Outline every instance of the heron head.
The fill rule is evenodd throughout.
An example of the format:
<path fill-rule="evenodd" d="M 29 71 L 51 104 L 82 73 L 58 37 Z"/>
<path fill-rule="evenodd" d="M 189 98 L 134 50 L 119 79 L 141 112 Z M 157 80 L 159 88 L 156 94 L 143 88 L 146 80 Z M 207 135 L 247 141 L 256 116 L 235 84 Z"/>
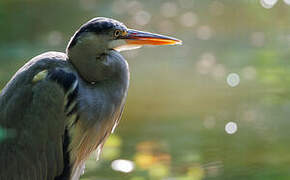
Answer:
<path fill-rule="evenodd" d="M 170 45 L 181 44 L 182 41 L 174 38 L 158 34 L 130 29 L 129 29 L 122 23 L 118 21 L 109 18 L 99 17 L 91 20 L 84 24 L 80 28 L 71 39 L 70 43 L 68 45 L 67 50 L 73 49 L 80 44 L 84 44 L 93 45 L 92 47 L 97 47 L 97 50 L 101 52 L 102 51 L 112 50 L 113 49 L 120 52 L 121 51 L 135 49 L 143 46 L 144 45 Z"/>
<path fill-rule="evenodd" d="M 88 81 L 98 81 L 116 76 L 121 72 L 125 62 L 122 62 L 122 57 L 115 57 L 120 55 L 117 52 L 126 50 L 130 50 L 138 48 L 144 45 L 168 45 L 181 44 L 181 40 L 166 36 L 127 28 L 123 23 L 109 18 L 99 17 L 91 20 L 86 23 L 79 28 L 71 39 L 67 47 L 67 54 L 70 61 L 84 78 Z"/>

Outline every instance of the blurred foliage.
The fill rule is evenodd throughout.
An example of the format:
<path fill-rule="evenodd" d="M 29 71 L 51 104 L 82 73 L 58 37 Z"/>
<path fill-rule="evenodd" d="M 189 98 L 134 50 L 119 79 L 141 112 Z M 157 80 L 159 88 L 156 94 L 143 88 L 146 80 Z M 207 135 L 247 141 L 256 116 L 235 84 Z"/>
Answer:
<path fill-rule="evenodd" d="M 131 84 L 125 113 L 117 131 L 106 143 L 101 159 L 96 163 L 94 155 L 87 163 L 87 170 L 81 179 L 86 180 L 108 179 L 113 180 L 202 180 L 223 180 L 227 179 L 244 180 L 283 180 L 290 179 L 289 165 L 290 161 L 289 147 L 290 105 L 289 97 L 290 91 L 290 65 L 289 61 L 290 29 L 289 21 L 290 7 L 287 0 L 278 0 L 274 7 L 266 10 L 262 5 L 263 0 L 157 0 L 52 0 L 48 1 L 38 0 L 1 0 L 0 5 L 0 86 L 3 87 L 17 70 L 32 57 L 47 50 L 64 51 L 67 42 L 74 32 L 82 23 L 95 16 L 103 16 L 115 18 L 125 23 L 128 27 L 176 36 L 184 41 L 184 45 L 179 47 L 167 47 L 147 48 L 123 53 L 131 67 Z M 126 159 L 135 163 L 135 169 L 129 173 L 118 172 L 111 169 L 111 162 L 117 159 Z M 229 73 L 238 73 L 240 82 L 234 88 L 226 83 Z M 231 121 L 237 123 L 239 129 L 233 134 L 226 134 L 225 125 Z"/>
<path fill-rule="evenodd" d="M 15 131 L 11 129 L 7 129 L 0 126 L 0 142 L 5 140 L 6 139 L 10 138 L 15 137 L 15 133 L 17 133 Z"/>

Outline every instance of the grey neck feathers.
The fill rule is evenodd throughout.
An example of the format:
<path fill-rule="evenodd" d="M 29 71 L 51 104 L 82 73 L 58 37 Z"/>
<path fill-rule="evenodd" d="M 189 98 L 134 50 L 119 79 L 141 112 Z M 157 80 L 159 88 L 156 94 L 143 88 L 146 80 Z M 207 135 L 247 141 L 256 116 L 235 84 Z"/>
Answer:
<path fill-rule="evenodd" d="M 103 73 L 102 75 L 103 70 L 99 63 L 105 56 L 107 54 L 106 41 L 102 39 L 98 39 L 98 37 L 94 35 L 86 35 L 86 37 L 84 37 L 77 42 L 74 46 L 68 48 L 67 50 L 67 54 L 69 58 L 69 61 L 74 67 L 78 72 L 83 79 L 88 82 L 94 82 L 101 81 L 105 78 Z"/>
<path fill-rule="evenodd" d="M 93 35 L 86 35 L 86 36 L 77 41 L 77 43 L 72 46 L 69 45 L 67 50 L 68 60 L 73 66 L 77 71 L 78 73 L 86 82 L 93 83 L 108 81 L 113 81 L 123 83 L 127 83 L 129 76 L 129 72 L 128 65 L 126 61 L 117 51 L 111 50 L 108 46 L 110 41 L 99 36 Z"/>

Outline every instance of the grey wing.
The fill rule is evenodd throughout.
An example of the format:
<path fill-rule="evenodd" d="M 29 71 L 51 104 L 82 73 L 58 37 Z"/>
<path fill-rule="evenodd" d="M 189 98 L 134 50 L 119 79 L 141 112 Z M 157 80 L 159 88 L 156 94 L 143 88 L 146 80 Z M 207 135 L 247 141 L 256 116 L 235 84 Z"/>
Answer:
<path fill-rule="evenodd" d="M 38 62 L 34 62 L 18 72 L 1 93 L 0 98 L 0 127 L 4 129 L 6 133 L 5 139 L 0 142 L 0 180 L 52 180 L 69 179 L 70 175 L 69 154 L 67 150 L 69 142 L 69 136 L 66 127 L 68 117 L 65 111 L 65 105 L 68 89 L 75 84 L 76 79 L 73 73 L 67 73 L 58 66 L 66 63 L 50 57 L 45 59 L 46 62 L 42 62 L 43 60 L 38 60 Z M 51 66 L 46 66 L 48 64 Z"/>

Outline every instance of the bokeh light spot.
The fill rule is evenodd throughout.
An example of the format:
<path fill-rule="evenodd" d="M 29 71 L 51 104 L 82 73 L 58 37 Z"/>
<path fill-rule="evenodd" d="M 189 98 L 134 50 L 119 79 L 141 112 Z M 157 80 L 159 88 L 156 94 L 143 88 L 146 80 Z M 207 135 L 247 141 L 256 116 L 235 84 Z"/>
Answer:
<path fill-rule="evenodd" d="M 120 159 L 118 160 L 114 160 L 111 165 L 112 169 L 116 171 L 119 171 L 125 173 L 129 173 L 133 171 L 135 166 L 133 162 L 129 160 Z"/>
<path fill-rule="evenodd" d="M 156 164 L 156 159 L 150 154 L 141 153 L 137 153 L 135 156 L 135 161 L 138 166 L 143 169 L 147 169 L 153 165 L 155 162 Z"/>
<path fill-rule="evenodd" d="M 113 135 L 110 135 L 104 146 L 103 150 L 102 157 L 107 160 L 111 160 L 115 159 L 119 157 L 121 153 L 121 149 L 120 148 L 122 144 L 122 140 L 119 136 L 115 135 L 111 134 Z"/>
<path fill-rule="evenodd" d="M 260 4 L 263 5 L 261 6 L 267 9 L 269 9 L 273 7 L 277 2 L 279 0 L 260 0 Z"/>
<path fill-rule="evenodd" d="M 225 127 L 225 129 L 226 133 L 231 134 L 233 134 L 237 132 L 238 128 L 237 124 L 234 122 L 228 122 Z"/>
<path fill-rule="evenodd" d="M 108 147 L 120 147 L 118 146 L 122 145 L 122 140 L 119 136 L 115 135 L 112 134 L 112 136 L 111 134 L 106 142 L 105 147 L 107 146 Z"/>
<path fill-rule="evenodd" d="M 234 73 L 230 73 L 227 77 L 227 79 L 226 80 L 228 85 L 232 87 L 237 87 L 235 86 L 239 85 L 240 81 L 240 78 L 238 74 Z"/>
<path fill-rule="evenodd" d="M 212 35 L 212 31 L 210 27 L 208 26 L 200 26 L 197 30 L 197 38 L 198 38 L 202 40 L 206 40 L 210 39 Z"/>
<path fill-rule="evenodd" d="M 198 18 L 197 20 L 197 15 L 192 12 L 187 12 L 183 14 L 180 18 L 180 22 L 183 26 L 187 27 L 191 27 L 195 25 L 196 23 L 197 25 Z"/>
<path fill-rule="evenodd" d="M 175 17 L 177 13 L 177 5 L 173 2 L 167 2 L 162 4 L 160 9 L 161 13 L 164 17 L 170 18 L 171 17 Z"/>
<path fill-rule="evenodd" d="M 139 26 L 143 26 L 149 23 L 151 18 L 150 12 L 149 14 L 147 11 L 145 11 L 141 10 L 143 11 L 138 11 L 135 16 L 134 19 L 136 24 L 141 25 Z"/>
<path fill-rule="evenodd" d="M 290 0 L 284 0 L 284 3 L 288 5 L 290 5 Z"/>

